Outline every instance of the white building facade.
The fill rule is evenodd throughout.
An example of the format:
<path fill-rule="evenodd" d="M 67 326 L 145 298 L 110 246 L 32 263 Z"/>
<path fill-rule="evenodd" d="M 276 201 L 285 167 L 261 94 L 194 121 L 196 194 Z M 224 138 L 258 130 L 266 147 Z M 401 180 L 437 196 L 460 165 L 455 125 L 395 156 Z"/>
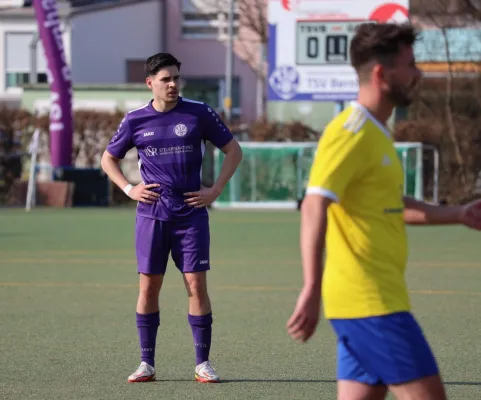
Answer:
<path fill-rule="evenodd" d="M 125 85 L 144 84 L 143 65 L 147 57 L 158 52 L 170 52 L 182 61 L 181 73 L 184 80 L 183 95 L 207 102 L 219 111 L 223 108 L 226 86 L 226 62 L 227 2 L 223 0 L 218 3 L 210 0 L 120 0 L 71 8 L 70 2 L 59 0 L 57 4 L 63 32 L 63 42 L 67 59 L 71 69 L 74 88 L 73 108 L 109 110 L 136 107 L 141 100 L 138 94 L 130 102 Z M 46 62 L 41 43 L 37 38 L 37 25 L 33 7 L 16 9 L 0 10 L 0 65 L 0 100 L 15 98 L 20 105 L 39 111 L 49 112 L 49 99 L 46 70 Z M 245 121 L 253 121 L 256 116 L 256 73 L 248 63 L 234 53 L 232 76 L 232 113 Z M 116 95 L 106 98 L 97 94 L 106 88 Z M 235 31 L 237 31 L 239 18 L 236 11 L 235 22 Z M 33 95 L 36 103 L 31 107 Z M 43 84 L 34 88 L 32 84 Z M 26 95 L 22 98 L 24 87 Z M 92 91 L 91 98 L 87 92 Z"/>
<path fill-rule="evenodd" d="M 71 66 L 73 83 L 102 84 L 115 84 L 129 82 L 133 62 L 139 60 L 145 61 L 146 55 L 152 55 L 165 49 L 163 28 L 164 14 L 163 1 L 153 0 L 139 0 L 123 5 L 115 4 L 83 7 L 71 13 L 71 45 L 74 50 L 71 59 Z"/>
<path fill-rule="evenodd" d="M 21 92 L 20 87 L 25 84 L 38 83 L 47 83 L 46 66 L 46 62 L 41 42 L 38 38 L 37 32 L 37 24 L 35 19 L 34 10 L 30 8 L 2 10 L 0 14 L 0 95 L 9 96 L 14 96 Z M 61 26 L 63 33 L 64 46 L 67 58 L 70 60 L 71 53 L 69 24 L 65 17 L 67 10 L 63 5 L 59 7 L 59 14 L 62 21 Z"/>

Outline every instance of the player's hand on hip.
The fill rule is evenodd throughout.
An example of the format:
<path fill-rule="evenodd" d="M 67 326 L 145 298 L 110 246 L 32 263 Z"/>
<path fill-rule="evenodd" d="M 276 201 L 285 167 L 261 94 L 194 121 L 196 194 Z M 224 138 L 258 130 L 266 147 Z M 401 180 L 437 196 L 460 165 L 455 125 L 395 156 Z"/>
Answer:
<path fill-rule="evenodd" d="M 145 185 L 142 181 L 141 183 L 133 187 L 130 191 L 128 195 L 131 199 L 148 204 L 152 204 L 159 199 L 160 195 L 150 190 L 149 189 L 161 186 L 158 184 L 151 184 Z"/>
<path fill-rule="evenodd" d="M 183 195 L 187 197 L 184 202 L 193 207 L 198 208 L 206 207 L 216 200 L 220 193 L 214 186 L 209 188 L 205 187 L 201 187 L 200 191 L 192 192 L 187 192 Z"/>
<path fill-rule="evenodd" d="M 301 342 L 305 342 L 308 341 L 315 331 L 319 320 L 320 312 L 320 291 L 313 290 L 309 288 L 304 288 L 301 292 L 298 298 L 295 309 L 287 324 L 287 329 L 289 334 L 292 338 Z"/>
<path fill-rule="evenodd" d="M 472 229 L 481 230 L 481 200 L 476 200 L 463 206 L 460 219 L 461 219 L 461 223 Z"/>

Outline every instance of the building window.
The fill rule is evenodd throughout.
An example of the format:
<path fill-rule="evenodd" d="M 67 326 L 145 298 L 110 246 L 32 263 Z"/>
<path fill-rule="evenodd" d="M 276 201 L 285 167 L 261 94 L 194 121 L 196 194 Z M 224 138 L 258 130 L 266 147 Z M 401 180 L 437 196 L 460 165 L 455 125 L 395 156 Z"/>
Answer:
<path fill-rule="evenodd" d="M 145 73 L 144 68 L 145 60 L 126 60 L 126 83 L 145 83 Z"/>
<path fill-rule="evenodd" d="M 194 5 L 191 0 L 182 0 L 182 24 L 181 29 L 183 38 L 203 39 L 226 40 L 228 33 L 228 5 L 227 1 L 223 6 L 220 2 L 210 2 L 212 3 Z M 239 14 L 237 9 L 234 15 L 234 34 L 237 34 L 239 23 Z"/>
<path fill-rule="evenodd" d="M 7 72 L 6 75 L 6 88 L 13 87 L 20 87 L 24 85 L 32 83 L 30 80 L 30 73 L 20 72 Z M 37 83 L 47 83 L 48 81 L 46 73 L 37 73 Z"/>
<path fill-rule="evenodd" d="M 190 99 L 204 102 L 208 104 L 220 113 L 223 109 L 223 102 L 225 94 L 225 79 L 220 77 L 210 78 L 193 78 L 185 77 L 183 79 L 182 96 Z M 232 83 L 232 115 L 240 115 L 240 80 L 238 77 L 234 77 Z"/>
<path fill-rule="evenodd" d="M 73 7 L 77 7 L 94 5 L 108 3 L 117 3 L 120 1 L 118 0 L 70 0 L 71 6 Z"/>
<path fill-rule="evenodd" d="M 35 36 L 33 32 L 16 32 L 6 32 L 5 37 L 5 70 L 6 74 L 5 87 L 19 87 L 26 84 L 37 83 L 47 83 L 47 69 L 46 60 L 44 55 L 41 41 Z M 30 78 L 31 71 L 33 67 L 36 74 L 37 82 L 32 82 Z"/>
<path fill-rule="evenodd" d="M 408 119 L 409 109 L 408 107 L 397 107 L 396 109 L 395 107 L 394 117 L 394 121 L 395 123 Z"/>

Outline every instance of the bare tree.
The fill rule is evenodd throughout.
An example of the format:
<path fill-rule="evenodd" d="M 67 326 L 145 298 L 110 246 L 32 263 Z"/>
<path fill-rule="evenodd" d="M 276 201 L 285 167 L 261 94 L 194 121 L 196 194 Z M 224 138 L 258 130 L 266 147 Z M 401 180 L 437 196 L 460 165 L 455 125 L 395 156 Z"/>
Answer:
<path fill-rule="evenodd" d="M 266 54 L 268 37 L 267 4 L 267 0 L 238 0 L 239 14 L 239 32 L 235 47 L 240 57 L 244 59 L 253 69 L 257 76 L 258 108 L 258 114 L 262 115 L 265 113 L 266 97 L 265 89 L 266 87 L 266 75 L 267 71 L 266 58 Z"/>
<path fill-rule="evenodd" d="M 268 40 L 267 25 L 267 4 L 266 0 L 237 0 L 239 12 L 239 32 L 237 40 L 246 57 L 246 61 L 249 62 L 254 69 L 258 70 L 259 62 L 258 57 L 259 53 L 256 48 L 260 45 L 266 45 Z M 260 71 L 260 73 L 264 75 L 264 70 Z"/>
<path fill-rule="evenodd" d="M 426 55 L 424 62 L 439 61 L 431 65 L 435 67 L 445 64 L 445 73 L 427 73 L 419 99 L 411 108 L 412 126 L 412 132 L 407 132 L 409 126 L 405 124 L 403 135 L 411 136 L 411 140 L 421 141 L 436 145 L 441 153 L 441 165 L 444 196 L 453 200 L 457 200 L 468 197 L 473 193 L 473 186 L 481 169 L 481 164 L 477 159 L 481 150 L 481 129 L 479 128 L 481 120 L 481 76 L 479 72 L 481 68 L 481 35 L 477 29 L 471 29 L 468 36 L 465 29 L 479 28 L 481 17 L 480 1 L 470 0 L 413 0 L 411 4 L 412 21 L 418 26 L 422 36 Z M 425 38 L 434 37 L 433 42 L 429 43 Z"/>
<path fill-rule="evenodd" d="M 455 77 L 456 74 L 453 68 L 453 43 L 449 34 L 452 28 L 463 28 L 475 24 L 474 16 L 476 9 L 474 1 L 464 0 L 437 0 L 429 2 L 414 2 L 413 6 L 418 24 L 424 27 L 433 28 L 439 31 L 442 37 L 442 49 L 447 67 L 445 78 L 444 105 L 444 117 L 447 128 L 447 132 L 453 147 L 454 158 L 459 167 L 460 178 L 463 186 L 466 186 L 467 180 L 467 173 L 465 165 L 465 158 L 462 153 L 462 146 L 460 142 L 460 136 L 456 129 L 454 118 L 453 101 Z"/>
<path fill-rule="evenodd" d="M 262 109 L 264 109 L 266 99 L 264 92 L 267 68 L 265 60 L 265 56 L 268 38 L 267 7 L 267 0 L 234 0 L 236 10 L 235 23 L 235 35 L 234 50 L 237 57 L 238 57 L 247 63 L 257 75 L 258 83 L 258 90 L 262 89 Z M 227 22 L 227 17 L 231 0 L 191 0 L 192 4 L 197 7 L 200 12 L 218 13 L 220 20 Z M 221 35 L 220 40 L 223 41 L 227 39 L 226 35 L 227 29 L 225 29 L 225 33 Z"/>

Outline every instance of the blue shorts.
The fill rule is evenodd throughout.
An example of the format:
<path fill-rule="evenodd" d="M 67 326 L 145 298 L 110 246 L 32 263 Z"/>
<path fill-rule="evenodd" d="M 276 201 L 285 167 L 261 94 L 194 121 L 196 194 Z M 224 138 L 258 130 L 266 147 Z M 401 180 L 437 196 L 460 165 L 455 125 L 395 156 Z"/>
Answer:
<path fill-rule="evenodd" d="M 350 380 L 372 385 L 390 385 L 399 384 L 438 374 L 439 372 L 436 361 L 419 325 L 410 312 L 399 312 L 382 316 L 354 319 L 331 319 L 330 322 L 333 327 L 338 339 L 337 351 L 338 355 L 337 375 L 339 380 Z"/>

